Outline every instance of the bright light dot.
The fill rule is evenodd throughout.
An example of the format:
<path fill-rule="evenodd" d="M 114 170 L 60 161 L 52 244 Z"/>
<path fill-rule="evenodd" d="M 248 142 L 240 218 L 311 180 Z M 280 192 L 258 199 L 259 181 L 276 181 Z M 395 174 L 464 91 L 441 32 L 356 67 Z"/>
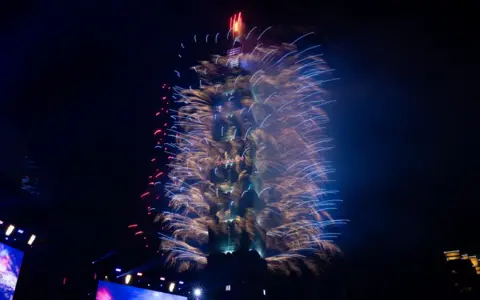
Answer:
<path fill-rule="evenodd" d="M 139 272 L 138 271 L 137 276 L 143 276 L 143 273 Z"/>
<path fill-rule="evenodd" d="M 184 282 L 183 281 L 179 281 L 179 284 L 184 284 Z"/>
<path fill-rule="evenodd" d="M 168 288 L 169 292 L 173 292 L 173 291 L 175 288 L 175 282 L 174 284 L 173 282 L 169 284 Z"/>
<path fill-rule="evenodd" d="M 131 280 L 132 277 L 129 273 L 127 276 L 126 274 L 125 280 L 125 284 L 129 284 L 129 283 Z"/>
<path fill-rule="evenodd" d="M 31 246 L 35 240 L 36 238 L 36 236 L 32 234 L 29 239 L 27 243 Z"/>
<path fill-rule="evenodd" d="M 115 270 L 116 272 L 120 272 L 123 271 L 119 268 L 116 268 Z"/>
<path fill-rule="evenodd" d="M 263 289 L 263 295 L 266 296 L 266 291 L 267 290 Z"/>
<path fill-rule="evenodd" d="M 161 281 L 165 281 L 165 277 L 160 277 L 160 279 Z"/>
<path fill-rule="evenodd" d="M 231 285 L 226 285 L 225 290 L 226 291 L 231 291 Z"/>
<path fill-rule="evenodd" d="M 15 227 L 16 226 L 10 225 L 9 225 L 7 229 L 5 234 L 7 235 L 5 236 L 8 236 L 14 231 Z"/>
<path fill-rule="evenodd" d="M 199 290 L 198 288 L 194 290 L 194 295 L 198 297 L 199 296 L 200 296 L 202 292 L 200 288 Z"/>

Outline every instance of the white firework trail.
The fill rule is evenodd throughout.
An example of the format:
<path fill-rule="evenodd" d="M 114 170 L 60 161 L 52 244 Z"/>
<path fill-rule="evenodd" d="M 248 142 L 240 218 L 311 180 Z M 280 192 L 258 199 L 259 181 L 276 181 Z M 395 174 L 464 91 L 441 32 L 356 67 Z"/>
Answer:
<path fill-rule="evenodd" d="M 331 140 L 324 131 L 329 118 L 322 107 L 331 101 L 326 99 L 323 84 L 328 81 L 331 71 L 319 54 L 313 53 L 319 46 L 297 49 L 296 42 L 314 33 L 304 34 L 292 42 L 270 47 L 260 42 L 261 37 L 268 34 L 270 27 L 261 32 L 257 39 L 252 38 L 255 27 L 248 32 L 249 41 L 257 42 L 252 51 L 231 56 L 212 55 L 211 61 L 202 61 L 194 68 L 202 84 L 199 88 L 174 87 L 174 97 L 184 105 L 178 109 L 170 134 L 175 140 L 176 157 L 171 161 L 170 183 L 165 186 L 171 212 L 163 212 L 157 219 L 169 235 L 161 235 L 163 249 L 169 252 L 169 262 L 183 269 L 207 264 L 209 234 L 235 234 L 228 244 L 238 245 L 237 236 L 246 231 L 254 245 L 262 245 L 260 249 L 271 270 L 286 272 L 299 272 L 299 261 L 315 271 L 316 265 L 311 258 L 316 256 L 325 257 L 340 250 L 332 240 L 338 235 L 328 230 L 339 224 L 345 224 L 347 220 L 333 218 L 330 214 L 340 200 L 327 198 L 336 192 L 327 189 L 328 175 L 335 170 L 325 158 L 325 152 L 331 149 Z M 226 36 L 232 40 L 234 36 L 231 29 Z M 181 43 L 181 49 L 188 48 L 187 44 Z M 218 32 L 213 43 L 218 43 Z M 230 65 L 235 59 L 239 65 Z M 179 78 L 181 73 L 174 70 Z"/>

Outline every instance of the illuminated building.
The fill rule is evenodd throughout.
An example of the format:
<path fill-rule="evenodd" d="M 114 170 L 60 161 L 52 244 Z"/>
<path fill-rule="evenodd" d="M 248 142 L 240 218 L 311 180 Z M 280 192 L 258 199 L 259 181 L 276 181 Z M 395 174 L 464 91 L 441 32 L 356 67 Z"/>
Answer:
<path fill-rule="evenodd" d="M 458 250 L 454 250 L 452 251 L 445 251 L 444 254 L 446 261 L 447 278 L 449 282 L 449 292 L 452 299 L 477 299 L 480 276 L 480 269 L 477 257 L 463 253 L 463 254 Z"/>

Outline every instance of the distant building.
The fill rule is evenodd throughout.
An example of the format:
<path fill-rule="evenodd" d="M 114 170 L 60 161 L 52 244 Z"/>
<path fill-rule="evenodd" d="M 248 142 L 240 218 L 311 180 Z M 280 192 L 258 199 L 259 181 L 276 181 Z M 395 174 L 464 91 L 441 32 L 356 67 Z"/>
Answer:
<path fill-rule="evenodd" d="M 25 174 L 22 174 L 20 189 L 31 197 L 37 197 L 41 194 L 40 191 L 38 168 L 35 162 L 27 157 L 25 157 L 23 172 Z"/>
<path fill-rule="evenodd" d="M 446 261 L 446 265 L 447 279 L 449 283 L 449 288 L 451 299 L 476 299 L 479 294 L 480 269 L 478 260 L 476 256 L 470 256 L 467 254 L 461 254 L 459 250 L 455 250 L 453 251 L 446 251 L 444 254 Z"/>

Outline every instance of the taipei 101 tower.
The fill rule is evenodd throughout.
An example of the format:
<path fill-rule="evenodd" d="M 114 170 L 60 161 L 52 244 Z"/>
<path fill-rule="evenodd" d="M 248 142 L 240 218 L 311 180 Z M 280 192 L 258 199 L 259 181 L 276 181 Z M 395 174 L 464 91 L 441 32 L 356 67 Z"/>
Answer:
<path fill-rule="evenodd" d="M 313 54 L 316 46 L 305 46 L 298 42 L 313 33 L 306 33 L 289 43 L 278 43 L 271 39 L 286 32 L 271 32 L 271 27 L 246 29 L 242 13 L 231 16 L 225 42 L 218 42 L 219 32 L 213 37 L 207 33 L 204 43 L 194 34 L 192 45 L 207 45 L 210 36 L 223 55 L 211 54 L 210 59 L 197 61 L 197 65 L 188 68 L 199 82 L 198 86 L 174 86 L 172 98 L 179 105 L 167 134 L 176 140 L 171 144 L 175 153 L 169 164 L 170 170 L 165 188 L 169 209 L 158 214 L 156 218 L 165 233 L 160 233 L 162 251 L 167 253 L 165 261 L 181 270 L 206 268 L 209 292 L 213 299 L 257 299 L 268 295 L 268 274 L 315 273 L 318 267 L 317 261 L 325 259 L 339 250 L 332 239 L 338 234 L 329 230 L 349 220 L 332 218 L 330 211 L 339 200 L 330 198 L 333 193 L 327 188 L 328 174 L 334 170 L 323 153 L 331 148 L 325 126 L 329 118 L 322 107 L 329 102 L 321 84 L 329 79 L 331 70 L 319 55 Z M 181 60 L 191 43 L 182 41 L 178 56 Z M 178 78 L 185 78 L 180 71 L 174 70 Z"/>

